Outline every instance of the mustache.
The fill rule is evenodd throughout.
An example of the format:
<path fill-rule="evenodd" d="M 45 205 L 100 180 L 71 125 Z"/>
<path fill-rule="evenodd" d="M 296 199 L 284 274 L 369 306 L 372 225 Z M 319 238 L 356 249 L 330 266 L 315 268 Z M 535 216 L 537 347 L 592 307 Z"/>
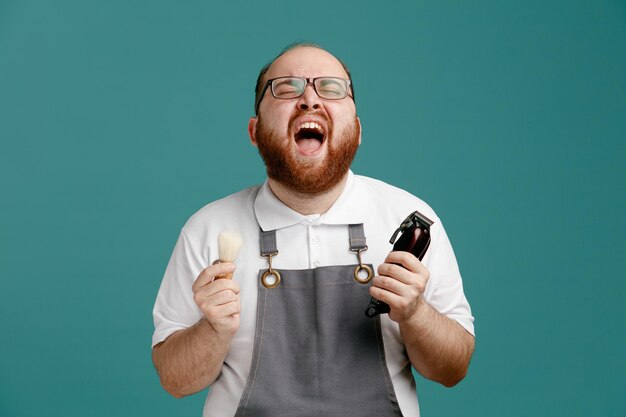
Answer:
<path fill-rule="evenodd" d="M 331 122 L 328 116 L 325 111 L 321 110 L 301 110 L 299 109 L 294 112 L 290 118 L 289 123 L 290 125 L 293 124 L 296 119 L 303 116 L 311 116 L 319 118 L 325 121 L 327 124 Z"/>

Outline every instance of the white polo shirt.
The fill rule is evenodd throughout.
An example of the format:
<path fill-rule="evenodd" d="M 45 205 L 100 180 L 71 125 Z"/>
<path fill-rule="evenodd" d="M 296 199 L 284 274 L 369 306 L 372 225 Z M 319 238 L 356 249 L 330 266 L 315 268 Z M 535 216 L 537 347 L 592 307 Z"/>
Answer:
<path fill-rule="evenodd" d="M 234 415 L 246 383 L 252 359 L 259 270 L 267 270 L 267 260 L 261 257 L 259 251 L 259 226 L 264 230 L 277 230 L 276 237 L 279 254 L 273 258 L 273 266 L 278 269 L 305 269 L 334 265 L 352 265 L 357 263 L 356 255 L 349 250 L 348 224 L 363 223 L 369 249 L 362 254 L 363 262 L 378 268 L 392 248 L 389 238 L 406 216 L 416 210 L 434 221 L 431 227 L 431 244 L 422 262 L 431 273 L 424 295 L 426 301 L 441 313 L 457 321 L 470 333 L 474 335 L 473 316 L 463 291 L 461 277 L 451 245 L 440 220 L 428 205 L 413 195 L 377 180 L 350 173 L 345 188 L 339 198 L 327 212 L 321 215 L 302 215 L 292 210 L 275 197 L 266 181 L 263 185 L 249 188 L 207 205 L 192 216 L 183 228 L 166 270 L 153 311 L 155 329 L 152 342 L 153 347 L 176 331 L 192 326 L 203 316 L 194 302 L 191 287 L 199 273 L 217 258 L 217 236 L 224 230 L 238 231 L 244 238 L 244 244 L 235 262 L 237 266 L 233 279 L 239 281 L 241 306 L 240 327 L 234 337 L 220 375 L 212 385 L 204 407 L 204 417 Z M 383 314 L 381 319 L 387 364 L 399 404 L 404 416 L 419 416 L 419 408 L 409 361 L 402 343 L 398 325 Z"/>

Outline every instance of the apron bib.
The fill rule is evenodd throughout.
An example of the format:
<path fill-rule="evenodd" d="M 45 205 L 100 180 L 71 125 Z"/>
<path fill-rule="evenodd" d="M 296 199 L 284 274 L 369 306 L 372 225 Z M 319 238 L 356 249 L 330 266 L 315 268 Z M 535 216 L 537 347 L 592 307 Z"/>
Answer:
<path fill-rule="evenodd" d="M 370 297 L 368 291 L 369 286 L 355 280 L 358 269 L 372 268 L 364 265 L 329 266 L 303 270 L 272 270 L 270 257 L 277 254 L 275 231 L 261 232 L 261 255 L 269 258 L 269 270 L 259 271 L 256 329 L 251 370 L 235 416 L 262 417 L 332 417 L 343 416 L 402 417 L 386 364 L 379 317 L 370 320 L 362 312 Z M 363 225 L 350 225 L 350 250 L 360 252 L 366 249 Z M 268 285 L 267 273 L 270 279 L 280 277 Z"/>

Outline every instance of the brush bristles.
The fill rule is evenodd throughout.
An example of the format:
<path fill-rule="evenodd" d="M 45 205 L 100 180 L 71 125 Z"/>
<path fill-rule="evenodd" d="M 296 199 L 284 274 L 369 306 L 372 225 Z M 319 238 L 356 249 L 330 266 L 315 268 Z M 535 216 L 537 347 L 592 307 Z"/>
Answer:
<path fill-rule="evenodd" d="M 218 244 L 219 260 L 223 262 L 233 262 L 236 258 L 239 251 L 243 243 L 243 239 L 239 233 L 231 231 L 225 231 L 220 233 L 218 237 Z"/>

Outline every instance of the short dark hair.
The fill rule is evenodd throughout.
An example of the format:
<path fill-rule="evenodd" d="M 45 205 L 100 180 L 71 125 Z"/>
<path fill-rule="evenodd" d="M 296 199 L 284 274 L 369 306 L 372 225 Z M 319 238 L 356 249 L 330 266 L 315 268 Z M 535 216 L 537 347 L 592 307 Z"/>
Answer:
<path fill-rule="evenodd" d="M 279 58 L 286 53 L 294 49 L 302 47 L 308 47 L 315 48 L 326 51 L 326 50 L 317 44 L 309 42 L 303 42 L 299 41 L 290 44 L 286 47 L 275 57 L 261 69 L 257 78 L 255 89 L 255 97 L 254 108 L 256 113 L 261 100 L 261 93 L 265 86 L 265 82 L 264 78 L 271 65 Z M 354 86 L 353 86 L 351 74 L 346 64 L 339 58 L 335 57 L 343 67 L 349 78 L 352 97 L 354 100 Z"/>

